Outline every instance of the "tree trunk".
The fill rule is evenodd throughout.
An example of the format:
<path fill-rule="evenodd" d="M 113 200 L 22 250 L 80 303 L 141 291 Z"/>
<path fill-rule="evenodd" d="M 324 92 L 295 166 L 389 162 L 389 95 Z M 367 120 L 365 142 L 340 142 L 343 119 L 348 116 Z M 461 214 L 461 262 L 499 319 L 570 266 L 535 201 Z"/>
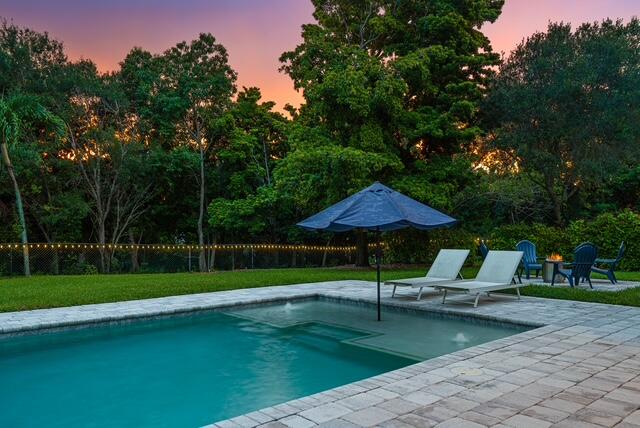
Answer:
<path fill-rule="evenodd" d="M 129 241 L 132 247 L 130 254 L 131 266 L 131 272 L 134 273 L 138 272 L 140 268 L 137 243 L 135 239 L 133 231 L 130 229 L 128 233 L 129 237 Z"/>
<path fill-rule="evenodd" d="M 325 247 L 325 249 L 323 253 L 322 262 L 322 267 L 326 267 L 326 265 L 328 254 L 328 248 L 330 244 L 331 240 L 331 238 L 329 238 Z"/>
<path fill-rule="evenodd" d="M 268 147 L 266 141 L 264 137 L 262 137 L 263 152 L 265 168 L 266 178 L 267 185 L 271 185 L 271 179 L 269 165 L 269 156 Z"/>
<path fill-rule="evenodd" d="M 564 225 L 563 222 L 563 216 L 562 209 L 563 201 L 558 196 L 555 192 L 552 180 L 546 178 L 545 188 L 553 206 L 554 221 L 556 225 L 560 227 Z"/>
<path fill-rule="evenodd" d="M 2 157 L 13 185 L 16 201 L 16 208 L 21 226 L 22 230 L 21 234 L 21 238 L 23 253 L 24 272 L 25 276 L 30 276 L 29 252 L 27 232 L 27 229 L 21 195 L 18 183 L 15 174 L 12 163 L 9 156 L 8 147 L 6 142 L 3 138 L 2 145 Z"/>
<path fill-rule="evenodd" d="M 55 275 L 59 275 L 59 254 L 57 250 L 54 246 L 55 240 L 50 233 L 47 232 L 47 230 L 42 223 L 38 221 L 37 215 L 33 214 L 32 215 L 36 220 L 36 224 L 41 231 L 47 243 L 51 246 L 52 250 L 52 258 L 50 266 L 51 272 Z M 49 196 L 48 200 L 51 201 L 51 199 Z"/>
<path fill-rule="evenodd" d="M 100 273 L 108 273 L 110 268 L 108 261 L 106 243 L 106 234 L 104 221 L 101 217 L 98 223 L 98 241 L 99 245 L 100 265 Z"/>
<path fill-rule="evenodd" d="M 200 142 L 200 198 L 199 205 L 198 230 L 198 241 L 200 246 L 199 261 L 199 268 L 201 272 L 208 272 L 206 249 L 204 247 L 205 243 L 204 234 L 204 224 L 205 202 L 205 165 L 204 150 L 202 146 L 202 142 Z"/>
<path fill-rule="evenodd" d="M 53 249 L 52 251 L 52 255 L 51 268 L 52 274 L 57 275 L 59 274 L 59 254 L 57 249 Z"/>
<path fill-rule="evenodd" d="M 366 230 L 356 230 L 356 267 L 370 267 L 369 259 L 368 242 L 368 234 Z"/>
<path fill-rule="evenodd" d="M 215 233 L 212 241 L 212 245 L 210 261 L 210 269 L 211 271 L 215 271 L 216 251 L 216 246 L 218 241 L 217 236 Z"/>

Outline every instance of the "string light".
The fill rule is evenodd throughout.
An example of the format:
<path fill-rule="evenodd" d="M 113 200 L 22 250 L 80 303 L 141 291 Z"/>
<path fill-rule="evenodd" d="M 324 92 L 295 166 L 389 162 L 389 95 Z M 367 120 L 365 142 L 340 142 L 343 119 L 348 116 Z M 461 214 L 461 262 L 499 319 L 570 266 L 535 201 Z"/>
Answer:
<path fill-rule="evenodd" d="M 106 250 L 118 251 L 127 250 L 149 250 L 172 251 L 195 251 L 206 250 L 229 251 L 243 250 L 262 251 L 284 251 L 317 252 L 348 253 L 356 251 L 356 246 L 332 246 L 310 245 L 274 244 L 222 244 L 200 245 L 178 244 L 105 244 L 69 243 L 33 243 L 29 244 L 0 244 L 0 250 L 7 249 L 9 250 L 13 249 L 17 250 L 25 247 L 33 249 L 56 250 Z M 369 244 L 371 248 L 377 244 Z"/>

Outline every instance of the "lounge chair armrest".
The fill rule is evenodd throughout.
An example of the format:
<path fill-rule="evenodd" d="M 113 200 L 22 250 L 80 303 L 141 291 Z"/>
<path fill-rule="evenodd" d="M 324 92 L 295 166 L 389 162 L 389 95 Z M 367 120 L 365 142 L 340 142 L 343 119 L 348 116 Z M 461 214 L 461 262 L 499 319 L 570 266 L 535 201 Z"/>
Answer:
<path fill-rule="evenodd" d="M 608 264 L 616 263 L 617 259 L 601 259 L 599 258 L 595 260 L 595 263 Z"/>

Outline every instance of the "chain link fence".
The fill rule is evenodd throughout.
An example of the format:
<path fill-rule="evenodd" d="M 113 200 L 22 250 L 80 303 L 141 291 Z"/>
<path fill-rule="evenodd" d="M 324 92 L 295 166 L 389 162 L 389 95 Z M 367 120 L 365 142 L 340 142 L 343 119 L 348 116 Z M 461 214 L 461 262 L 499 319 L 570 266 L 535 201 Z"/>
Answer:
<path fill-rule="evenodd" d="M 199 272 L 201 254 L 208 270 L 223 270 L 335 266 L 353 264 L 355 259 L 355 247 L 292 245 L 260 244 L 233 244 L 198 246 L 192 245 L 137 244 L 133 245 L 103 245 L 83 243 L 66 243 L 54 244 L 34 243 L 26 246 L 31 274 L 54 275 L 81 275 L 101 273 L 150 273 Z M 0 244 L 0 276 L 18 276 L 24 274 L 24 253 L 25 247 L 21 244 Z"/>

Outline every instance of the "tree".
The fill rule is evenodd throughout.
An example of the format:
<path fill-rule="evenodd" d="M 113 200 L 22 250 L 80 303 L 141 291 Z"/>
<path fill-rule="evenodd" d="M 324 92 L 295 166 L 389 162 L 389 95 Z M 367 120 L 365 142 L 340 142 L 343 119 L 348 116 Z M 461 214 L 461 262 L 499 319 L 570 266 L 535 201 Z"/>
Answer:
<path fill-rule="evenodd" d="M 29 220 L 25 218 L 29 213 L 40 229 L 49 221 L 54 221 L 55 215 L 51 215 L 45 220 L 46 215 L 34 194 L 41 191 L 49 197 L 48 207 L 52 208 L 56 204 L 50 202 L 56 197 L 46 189 L 47 177 L 53 177 L 43 166 L 48 163 L 55 162 L 55 147 L 60 141 L 56 132 L 60 130 L 60 123 L 54 114 L 55 108 L 51 101 L 57 94 L 54 76 L 68 62 L 61 43 L 50 38 L 47 33 L 40 33 L 2 21 L 0 28 L 0 93 L 3 97 L 5 121 L 16 114 L 22 128 L 20 141 L 8 144 L 4 161 L 7 168 L 16 198 L 16 210 L 21 221 L 21 239 L 27 240 Z M 28 259 L 25 258 L 25 271 L 29 272 Z M 44 131 L 52 127 L 54 132 L 48 135 Z M 71 224 L 72 220 L 58 223 Z M 21 186 L 16 185 L 19 179 Z"/>
<path fill-rule="evenodd" d="M 94 64 L 87 61 L 70 66 L 68 71 L 73 87 L 65 112 L 66 138 L 68 142 L 67 151 L 60 154 L 77 166 L 89 204 L 93 231 L 99 244 L 101 272 L 109 272 L 114 252 L 113 245 L 118 243 L 149 208 L 148 203 L 153 198 L 153 175 L 150 171 L 150 148 L 144 144 L 144 138 L 137 126 L 139 118 L 127 111 L 126 101 L 117 75 L 99 76 Z"/>
<path fill-rule="evenodd" d="M 340 143 L 360 138 L 361 144 L 389 144 L 409 159 L 427 158 L 439 153 L 458 153 L 462 144 L 470 142 L 479 134 L 475 114 L 492 66 L 499 64 L 499 57 L 492 52 L 490 42 L 478 29 L 486 22 L 492 22 L 500 15 L 503 0 L 476 0 L 461 2 L 450 0 L 426 0 L 406 2 L 365 0 L 314 0 L 316 24 L 303 25 L 303 42 L 296 49 L 281 56 L 282 68 L 293 80 L 296 88 L 303 89 L 307 103 L 300 112 L 313 122 L 324 121 Z M 391 137 L 382 143 L 380 137 Z"/>
<path fill-rule="evenodd" d="M 606 20 L 599 24 L 583 24 L 573 32 L 569 24 L 550 24 L 546 33 L 537 33 L 522 42 L 502 65 L 484 106 L 484 112 L 488 125 L 494 128 L 488 140 L 492 148 L 501 150 L 530 180 L 532 184 L 542 188 L 552 203 L 555 223 L 562 226 L 571 214 L 580 210 L 579 191 L 594 192 L 610 177 L 637 161 L 639 150 L 637 142 L 640 135 L 640 56 L 637 51 L 637 41 L 640 36 L 640 21 L 633 19 L 627 24 Z"/>
<path fill-rule="evenodd" d="M 52 90 L 50 79 L 57 69 L 68 62 L 61 42 L 49 38 L 49 34 L 36 32 L 27 28 L 21 28 L 0 19 L 0 94 L 7 96 L 11 93 L 19 93 L 35 95 L 39 96 L 42 104 L 47 108 L 47 99 Z"/>
<path fill-rule="evenodd" d="M 442 160 L 451 161 L 481 134 L 476 113 L 493 66 L 498 65 L 499 57 L 492 52 L 490 42 L 478 29 L 486 22 L 492 22 L 500 15 L 503 0 L 422 0 L 407 2 L 387 0 L 314 0 L 316 24 L 303 25 L 302 33 L 303 43 L 281 56 L 282 68 L 292 79 L 296 88 L 304 91 L 305 103 L 295 115 L 296 126 L 291 144 L 292 152 L 279 166 L 285 184 L 296 176 L 307 177 L 315 184 L 293 187 L 282 184 L 296 198 L 323 202 L 323 207 L 346 196 L 347 190 L 379 180 L 401 185 L 405 189 L 419 189 L 417 197 L 428 195 L 424 188 L 435 183 L 424 180 L 423 171 L 435 163 L 441 166 Z M 311 153 L 324 156 L 321 161 L 299 162 Z M 361 240 L 359 261 L 368 264 L 364 255 L 366 241 Z M 314 187 L 321 190 L 317 200 L 305 193 Z M 333 168 L 341 164 L 349 169 L 317 171 L 323 166 Z M 301 206 L 310 211 L 317 203 Z M 451 177 L 438 177 L 447 181 Z"/>
<path fill-rule="evenodd" d="M 81 182 L 74 165 L 58 155 L 63 146 L 61 138 L 29 138 L 29 144 L 13 145 L 11 152 L 11 162 L 21 185 L 21 192 L 30 241 L 51 243 L 60 242 L 77 242 L 83 238 L 82 234 L 83 226 L 88 214 L 88 205 L 81 190 Z M 59 274 L 59 262 L 58 251 L 53 249 L 49 260 L 51 272 Z"/>
<path fill-rule="evenodd" d="M 209 224 L 219 233 L 228 233 L 235 238 L 240 238 L 239 233 L 249 234 L 251 240 L 261 237 L 273 242 L 279 238 L 276 217 L 282 219 L 282 212 L 271 208 L 265 211 L 259 222 L 266 227 L 256 227 L 250 218 L 259 214 L 255 208 L 241 220 L 240 212 L 247 212 L 247 208 L 262 205 L 275 205 L 277 198 L 273 191 L 273 170 L 278 161 L 286 155 L 288 146 L 286 136 L 288 121 L 282 114 L 272 111 L 275 104 L 271 102 L 261 102 L 261 94 L 258 88 L 244 88 L 226 114 L 209 127 L 218 130 L 213 138 L 219 141 L 213 152 L 216 161 L 213 174 L 218 190 L 218 198 L 214 199 L 209 208 Z M 245 209 L 237 211 L 233 210 L 236 202 Z"/>
<path fill-rule="evenodd" d="M 27 129 L 35 123 L 54 125 L 54 131 L 62 134 L 62 125 L 59 119 L 44 108 L 35 97 L 23 95 L 13 95 L 6 98 L 0 98 L 0 126 L 2 159 L 12 184 L 15 196 L 16 207 L 21 229 L 20 235 L 23 248 L 24 272 L 26 276 L 30 276 L 27 224 L 25 218 L 22 196 L 19 185 L 10 156 L 10 147 L 19 144 L 21 139 L 27 134 Z"/>
<path fill-rule="evenodd" d="M 155 103 L 155 121 L 161 137 L 170 139 L 177 143 L 195 149 L 199 157 L 199 171 L 196 179 L 199 189 L 197 232 L 199 246 L 205 246 L 205 215 L 207 207 L 207 167 L 211 146 L 216 142 L 211 139 L 216 135 L 207 126 L 224 113 L 231 103 L 231 97 L 235 91 L 236 74 L 228 64 L 228 55 L 226 49 L 216 41 L 212 34 L 200 34 L 199 38 L 189 43 L 182 42 L 167 51 L 157 59 L 162 78 L 157 83 L 158 92 Z M 199 259 L 200 271 L 209 271 L 209 265 L 206 251 L 201 249 Z"/>

